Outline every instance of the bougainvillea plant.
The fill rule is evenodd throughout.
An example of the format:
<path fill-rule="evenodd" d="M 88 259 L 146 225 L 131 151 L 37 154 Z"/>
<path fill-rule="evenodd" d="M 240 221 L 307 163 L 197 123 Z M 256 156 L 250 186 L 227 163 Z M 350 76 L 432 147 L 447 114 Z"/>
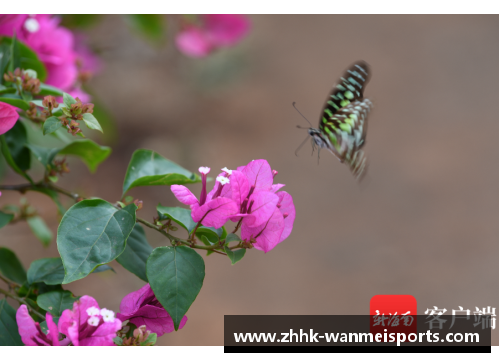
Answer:
<path fill-rule="evenodd" d="M 291 234 L 295 217 L 295 209 L 292 198 L 275 180 L 278 174 L 265 159 L 254 160 L 233 169 L 222 168 L 212 189 L 208 189 L 210 167 L 203 166 L 194 174 L 151 150 L 141 149 L 135 151 L 125 172 L 121 200 L 107 200 L 77 194 L 58 185 L 59 176 L 69 171 L 66 155 L 80 158 L 93 173 L 112 151 L 88 138 L 92 132 L 102 132 L 102 128 L 94 113 L 94 106 L 84 94 L 78 95 L 79 75 L 91 62 L 79 61 L 77 38 L 54 17 L 47 15 L 2 15 L 0 19 L 0 114 L 0 150 L 6 164 L 25 181 L 14 185 L 0 185 L 2 192 L 43 193 L 55 203 L 61 216 L 56 237 L 44 222 L 43 217 L 24 197 L 18 205 L 4 205 L 0 191 L 0 228 L 8 228 L 10 223 L 25 222 L 44 246 L 56 239 L 59 257 L 34 260 L 26 271 L 13 251 L 0 245 L 0 281 L 7 286 L 0 289 L 0 345 L 67 346 L 143 346 L 154 345 L 158 336 L 180 330 L 189 324 L 186 314 L 199 293 L 205 279 L 205 261 L 199 253 L 222 255 L 225 261 L 235 264 L 252 248 L 268 253 Z M 146 282 L 142 288 L 123 297 L 119 312 L 101 308 L 92 295 L 75 296 L 69 289 L 72 283 L 94 273 L 112 269 L 108 264 L 114 259 L 135 277 Z M 202 39 L 204 56 L 218 47 L 234 45 L 248 30 L 248 20 L 241 16 L 201 16 L 198 23 L 184 24 L 177 37 L 179 48 L 187 53 L 201 44 L 193 41 L 193 34 Z M 138 216 L 138 211 L 146 205 L 127 194 L 140 186 L 159 186 L 171 191 L 179 201 L 190 208 L 157 205 L 157 217 L 149 221 Z M 145 238 L 144 226 L 164 235 L 165 246 L 153 249 Z M 185 185 L 202 182 L 202 193 L 197 197 Z M 68 210 L 61 201 L 63 196 L 73 203 Z M 17 310 L 7 303 L 7 297 L 19 304 Z M 173 232 L 184 229 L 184 236 Z M 34 168 L 39 162 L 43 169 Z"/>

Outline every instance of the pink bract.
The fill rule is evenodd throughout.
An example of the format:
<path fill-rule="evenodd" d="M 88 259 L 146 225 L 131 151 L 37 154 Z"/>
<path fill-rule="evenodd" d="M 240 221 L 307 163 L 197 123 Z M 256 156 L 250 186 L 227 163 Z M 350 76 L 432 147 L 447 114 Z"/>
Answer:
<path fill-rule="evenodd" d="M 8 104 L 1 102 L 0 103 L 0 135 L 5 133 L 11 129 L 15 124 L 19 118 L 19 114 L 17 113 L 16 108 Z"/>
<path fill-rule="evenodd" d="M 58 324 L 60 332 L 66 335 L 70 339 L 74 346 L 114 346 L 113 339 L 122 326 L 121 320 L 117 318 L 106 318 L 100 314 L 92 313 L 96 311 L 101 312 L 95 299 L 89 296 L 83 296 L 73 304 L 73 310 L 64 310 Z"/>
<path fill-rule="evenodd" d="M 149 284 L 147 284 L 140 289 L 125 296 L 122 300 L 120 306 L 120 313 L 116 314 L 118 318 L 123 321 L 128 320 L 138 327 L 146 324 L 146 329 L 160 336 L 174 331 L 174 324 L 172 319 L 168 313 L 159 302 L 156 298 Z M 187 317 L 185 315 L 180 322 L 179 329 L 183 328 L 187 321 Z"/>
<path fill-rule="evenodd" d="M 227 47 L 235 45 L 245 37 L 249 31 L 250 27 L 250 22 L 247 16 L 234 14 L 210 14 L 198 16 L 202 25 L 198 26 L 192 24 L 186 25 L 183 30 L 178 33 L 175 39 L 176 45 L 181 52 L 188 56 L 196 58 L 201 58 L 207 56 L 214 50 L 221 47 Z"/>

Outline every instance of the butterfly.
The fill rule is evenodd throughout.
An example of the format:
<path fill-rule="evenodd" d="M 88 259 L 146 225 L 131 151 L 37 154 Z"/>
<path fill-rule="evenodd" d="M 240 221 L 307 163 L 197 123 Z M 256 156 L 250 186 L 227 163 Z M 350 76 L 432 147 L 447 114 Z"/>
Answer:
<path fill-rule="evenodd" d="M 363 95 L 364 89 L 370 78 L 370 72 L 368 64 L 363 61 L 357 61 L 349 67 L 334 86 L 325 103 L 320 117 L 319 128 L 308 128 L 308 133 L 312 137 L 313 153 L 315 145 L 319 147 L 318 156 L 320 148 L 326 148 L 338 158 L 341 163 L 346 163 L 357 180 L 361 179 L 365 173 L 368 165 L 366 157 L 362 148 L 365 143 L 366 138 L 368 114 L 373 106 L 372 102 Z"/>

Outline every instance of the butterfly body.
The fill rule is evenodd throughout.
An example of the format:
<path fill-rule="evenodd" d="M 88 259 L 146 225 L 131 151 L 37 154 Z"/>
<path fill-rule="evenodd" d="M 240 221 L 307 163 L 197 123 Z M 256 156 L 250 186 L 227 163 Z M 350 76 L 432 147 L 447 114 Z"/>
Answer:
<path fill-rule="evenodd" d="M 368 115 L 373 105 L 370 100 L 362 95 L 370 75 L 368 65 L 363 61 L 358 61 L 351 66 L 334 86 L 324 105 L 318 128 L 309 128 L 308 132 L 314 144 L 321 148 L 326 148 L 342 162 L 347 164 L 356 178 L 361 179 L 366 171 L 367 165 L 366 157 L 361 149 L 365 145 Z"/>

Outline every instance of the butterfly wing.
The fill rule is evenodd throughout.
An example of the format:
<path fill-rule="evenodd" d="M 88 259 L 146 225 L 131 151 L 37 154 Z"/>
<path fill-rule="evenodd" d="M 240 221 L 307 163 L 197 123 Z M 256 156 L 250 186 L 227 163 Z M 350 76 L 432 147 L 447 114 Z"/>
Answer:
<path fill-rule="evenodd" d="M 369 80 L 370 76 L 370 72 L 368 64 L 363 61 L 359 61 L 350 66 L 338 81 L 333 87 L 325 102 L 322 115 L 321 114 L 320 125 L 323 119 L 328 119 L 350 103 L 358 100 L 362 100 L 365 87 Z"/>
<path fill-rule="evenodd" d="M 332 116 L 328 119 L 324 119 L 320 124 L 320 130 L 330 142 L 329 150 L 338 157 L 341 162 L 345 162 L 350 167 L 351 171 L 358 179 L 362 177 L 366 169 L 367 163 L 366 157 L 361 149 L 364 145 L 367 131 L 367 118 L 372 105 L 371 101 L 367 98 L 352 102 L 340 109 L 340 111 Z"/>

